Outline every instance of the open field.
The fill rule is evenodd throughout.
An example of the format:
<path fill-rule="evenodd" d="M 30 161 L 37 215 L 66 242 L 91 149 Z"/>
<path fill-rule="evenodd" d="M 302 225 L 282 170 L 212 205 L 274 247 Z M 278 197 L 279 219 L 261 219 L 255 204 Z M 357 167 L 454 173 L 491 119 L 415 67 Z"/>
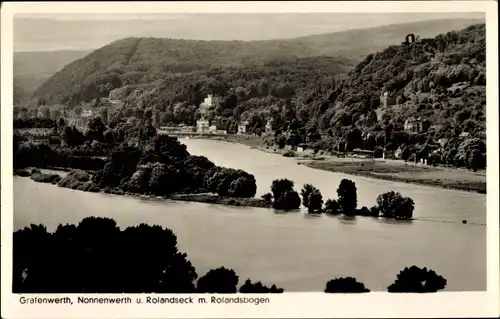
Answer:
<path fill-rule="evenodd" d="M 367 177 L 393 181 L 434 186 L 445 188 L 477 192 L 480 193 L 486 193 L 486 176 L 484 172 L 476 173 L 458 169 L 453 169 L 407 164 L 401 161 L 368 160 L 364 159 L 344 158 L 328 157 L 322 160 L 314 160 L 304 161 L 303 164 L 309 167 L 323 170 Z"/>

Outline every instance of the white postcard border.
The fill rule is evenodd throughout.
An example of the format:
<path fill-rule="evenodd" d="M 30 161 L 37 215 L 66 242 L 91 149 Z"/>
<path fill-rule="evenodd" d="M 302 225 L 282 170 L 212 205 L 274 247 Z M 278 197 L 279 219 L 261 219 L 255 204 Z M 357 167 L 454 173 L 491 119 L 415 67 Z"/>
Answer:
<path fill-rule="evenodd" d="M 499 256 L 498 127 L 498 6 L 496 1 L 429 1 L 329 2 L 313 1 L 291 2 L 214 2 L 100 2 L 88 3 L 82 2 L 2 3 L 1 18 L 1 93 L 1 142 L 1 247 L 1 305 L 2 317 L 9 318 L 162 318 L 166 317 L 189 318 L 217 317 L 221 318 L 280 317 L 298 318 L 315 317 L 343 317 L 347 318 L 384 317 L 388 318 L 405 317 L 470 317 L 499 316 Z M 85 305 L 76 303 L 77 296 L 68 295 L 75 301 L 75 305 L 22 305 L 19 301 L 20 296 L 11 293 L 13 206 L 12 149 L 12 104 L 13 14 L 45 14 L 66 13 L 105 14 L 126 13 L 163 13 L 268 13 L 359 12 L 369 13 L 410 12 L 485 12 L 487 33 L 487 146 L 488 150 L 487 195 L 487 292 L 444 292 L 433 294 L 391 294 L 387 293 L 349 294 L 301 293 L 262 294 L 257 297 L 269 298 L 270 303 L 256 306 L 252 304 L 238 304 L 152 305 L 142 304 L 120 305 Z M 195 298 L 202 297 L 208 298 L 212 295 L 189 295 Z M 135 299 L 137 295 L 121 295 Z M 43 298 L 49 295 L 35 295 Z"/>

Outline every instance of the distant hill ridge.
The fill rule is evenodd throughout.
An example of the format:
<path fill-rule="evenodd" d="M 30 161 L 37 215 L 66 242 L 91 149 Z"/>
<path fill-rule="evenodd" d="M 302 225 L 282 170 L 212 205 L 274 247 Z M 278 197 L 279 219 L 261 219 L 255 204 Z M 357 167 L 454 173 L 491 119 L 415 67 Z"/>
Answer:
<path fill-rule="evenodd" d="M 470 19 L 450 19 L 384 26 L 374 28 L 348 31 L 290 39 L 254 41 L 212 41 L 146 38 L 128 38 L 115 41 L 67 65 L 44 83 L 33 94 L 33 98 L 42 100 L 48 104 L 60 103 L 73 105 L 100 96 L 107 96 L 111 90 L 130 84 L 153 83 L 164 78 L 170 74 L 180 74 L 205 70 L 215 67 L 230 68 L 239 68 L 277 64 L 295 63 L 298 59 L 316 57 L 322 59 L 329 57 L 344 65 L 339 71 L 352 67 L 364 56 L 393 44 L 399 44 L 407 33 L 414 33 L 424 37 L 462 28 L 478 21 Z"/>
<path fill-rule="evenodd" d="M 52 75 L 62 69 L 66 65 L 89 54 L 93 50 L 59 50 L 55 51 L 32 51 L 14 52 L 14 75 L 51 74 Z"/>

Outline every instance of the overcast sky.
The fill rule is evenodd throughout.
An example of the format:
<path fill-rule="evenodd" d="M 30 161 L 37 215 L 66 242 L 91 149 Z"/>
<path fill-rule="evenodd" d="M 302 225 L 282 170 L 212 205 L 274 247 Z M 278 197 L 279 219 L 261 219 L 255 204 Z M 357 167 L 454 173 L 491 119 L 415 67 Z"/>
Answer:
<path fill-rule="evenodd" d="M 383 25 L 428 20 L 458 18 L 484 19 L 484 13 L 395 13 L 389 14 L 329 13 L 327 14 L 159 14 L 111 15 L 105 14 L 97 15 L 79 14 L 39 15 L 16 15 L 14 22 L 14 51 L 46 51 L 66 49 L 79 50 L 95 49 L 118 39 L 129 37 L 155 37 L 209 40 L 261 40 L 287 38 L 355 29 L 366 28 Z"/>

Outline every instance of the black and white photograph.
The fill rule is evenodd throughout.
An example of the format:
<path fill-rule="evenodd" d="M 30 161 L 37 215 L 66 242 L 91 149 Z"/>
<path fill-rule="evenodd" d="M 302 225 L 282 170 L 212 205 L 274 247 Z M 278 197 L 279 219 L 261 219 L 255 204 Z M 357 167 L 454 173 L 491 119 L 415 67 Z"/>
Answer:
<path fill-rule="evenodd" d="M 498 191 L 489 185 L 498 183 L 498 150 L 486 147 L 498 144 L 498 101 L 487 99 L 487 78 L 498 80 L 498 67 L 494 77 L 487 76 L 487 21 L 485 11 L 430 12 L 426 11 L 388 12 L 167 12 L 17 13 L 12 18 L 12 73 L 7 87 L 2 73 L 2 175 L 8 173 L 12 186 L 2 183 L 2 215 L 4 215 L 4 188 L 11 188 L 12 228 L 8 227 L 11 244 L 10 282 L 4 282 L 11 294 L 37 296 L 37 301 L 26 297 L 19 303 L 50 303 L 48 296 L 80 295 L 79 302 L 95 303 L 97 294 L 171 294 L 212 294 L 230 304 L 261 293 L 264 298 L 290 293 L 320 293 L 328 296 L 414 293 L 487 292 L 490 278 L 487 259 L 495 258 L 498 267 L 498 224 L 492 226 L 496 232 L 496 257 L 487 253 L 490 228 L 488 215 L 487 203 L 498 208 Z M 4 36 L 2 30 L 2 70 L 4 65 Z M 2 216 L 2 251 L 5 227 Z M 488 81 L 489 90 L 499 88 Z"/>

